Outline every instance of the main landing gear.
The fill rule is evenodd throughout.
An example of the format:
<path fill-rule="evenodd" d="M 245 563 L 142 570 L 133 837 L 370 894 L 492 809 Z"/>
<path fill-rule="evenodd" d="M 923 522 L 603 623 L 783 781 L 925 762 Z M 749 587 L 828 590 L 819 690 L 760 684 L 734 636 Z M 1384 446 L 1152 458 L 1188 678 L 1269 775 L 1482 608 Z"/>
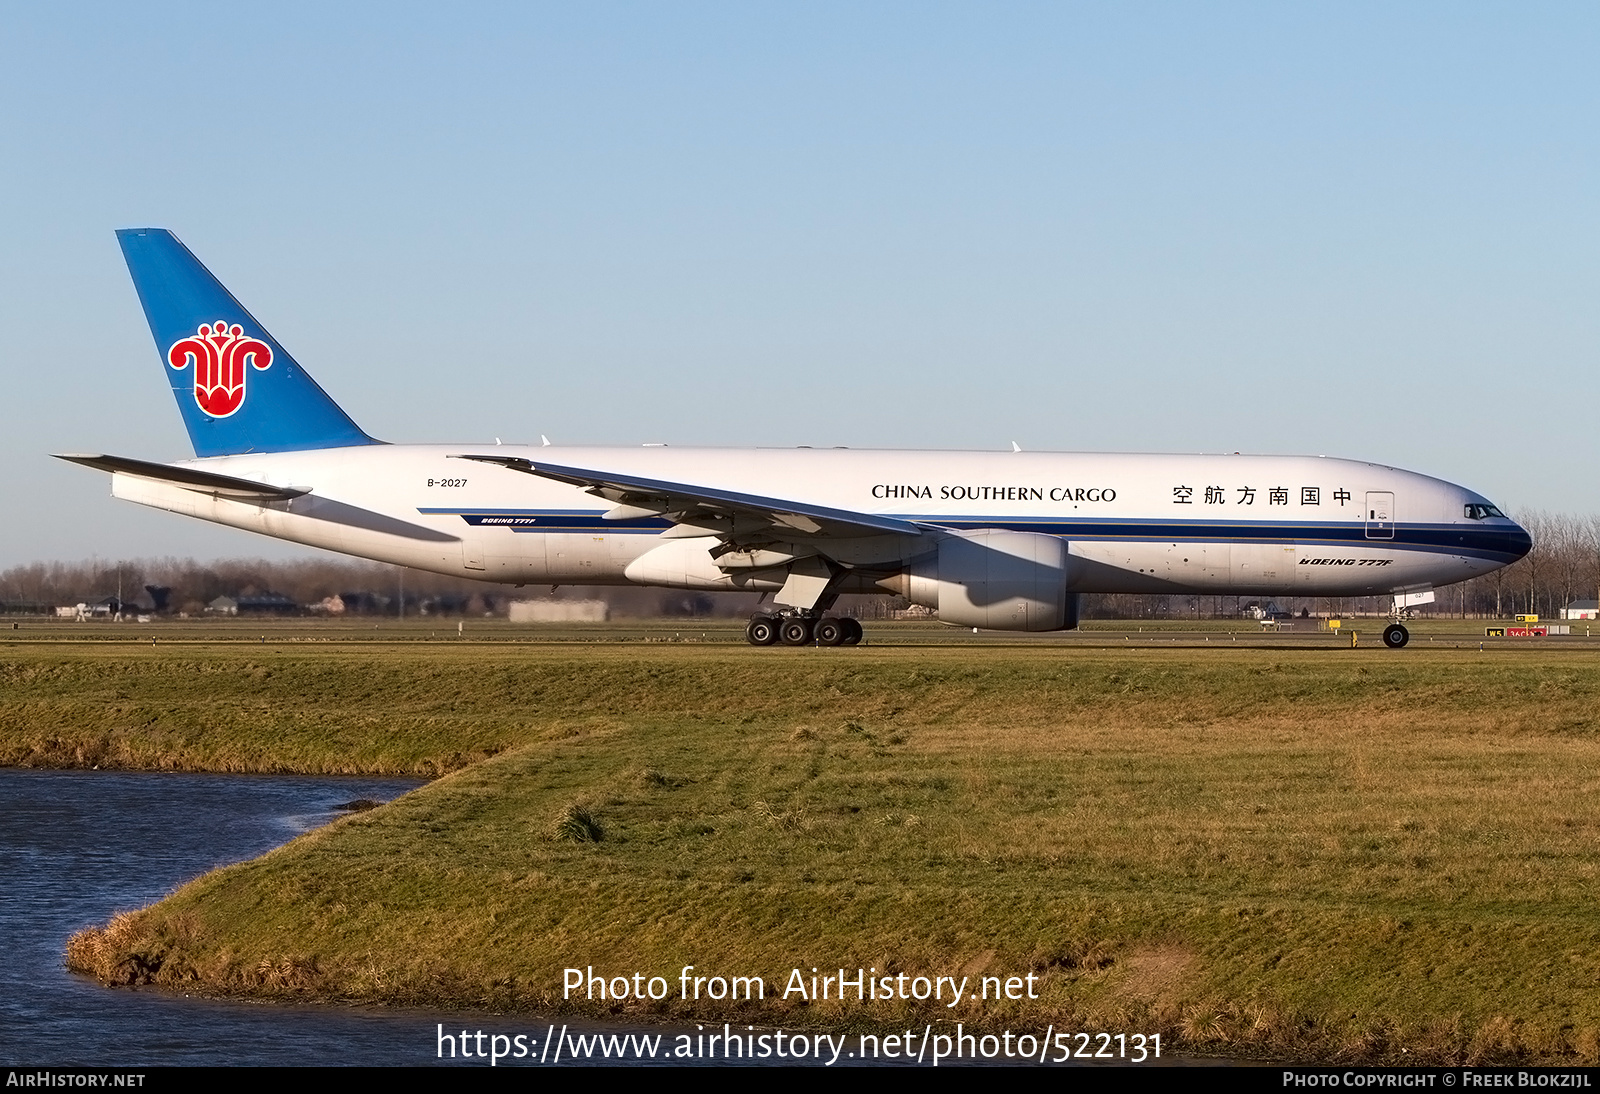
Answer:
<path fill-rule="evenodd" d="M 826 615 L 818 616 L 806 613 L 778 615 L 759 613 L 751 617 L 746 629 L 747 642 L 757 646 L 768 646 L 778 643 L 789 646 L 804 646 L 814 644 L 825 646 L 852 646 L 861 642 L 864 633 L 860 623 L 855 618 Z"/>

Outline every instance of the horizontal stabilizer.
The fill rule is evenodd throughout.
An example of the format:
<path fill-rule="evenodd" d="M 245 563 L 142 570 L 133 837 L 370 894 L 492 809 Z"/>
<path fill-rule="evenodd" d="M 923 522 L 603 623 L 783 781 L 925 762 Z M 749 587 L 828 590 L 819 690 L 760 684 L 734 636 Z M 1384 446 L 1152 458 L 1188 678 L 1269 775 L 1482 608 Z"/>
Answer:
<path fill-rule="evenodd" d="M 281 487 L 189 468 L 101 454 L 56 454 L 56 458 L 107 472 L 128 474 L 168 483 L 199 492 L 240 501 L 284 501 L 310 493 L 310 488 Z"/>
<path fill-rule="evenodd" d="M 715 535 L 723 528 L 718 522 L 737 517 L 752 518 L 789 536 L 857 536 L 883 534 L 919 536 L 929 531 L 926 526 L 896 518 L 715 489 L 534 461 L 525 458 L 490 455 L 463 454 L 454 458 L 497 464 L 513 470 L 585 488 L 591 493 L 622 505 L 665 514 L 677 523 L 705 528 L 702 534 Z"/>

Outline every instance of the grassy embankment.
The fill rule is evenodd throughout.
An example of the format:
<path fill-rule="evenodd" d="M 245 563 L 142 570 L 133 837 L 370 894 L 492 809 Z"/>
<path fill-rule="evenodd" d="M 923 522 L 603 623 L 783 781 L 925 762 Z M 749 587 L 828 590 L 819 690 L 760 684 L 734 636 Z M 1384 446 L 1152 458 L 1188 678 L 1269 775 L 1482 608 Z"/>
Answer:
<path fill-rule="evenodd" d="M 383 808 L 332 824 L 258 860 L 208 874 L 162 902 L 74 939 L 72 963 L 111 982 L 149 982 L 222 993 L 604 1011 L 608 1006 L 560 1000 L 563 967 L 676 979 L 683 964 L 705 975 L 762 974 L 770 991 L 765 1005 L 629 1004 L 629 1011 L 714 1020 L 890 1026 L 950 1019 L 1042 1033 L 1045 1026 L 1165 1033 L 1169 1049 L 1333 1059 L 1594 1061 L 1600 1053 L 1600 848 L 1594 798 L 1600 767 L 1600 656 L 1587 651 L 1000 649 L 753 650 L 725 647 L 346 645 L 132 649 L 17 645 L 0 650 L 0 760 L 228 770 L 429 772 L 460 769 Z M 793 967 L 966 976 L 1039 974 L 1040 1000 L 943 1006 L 774 1002 Z"/>

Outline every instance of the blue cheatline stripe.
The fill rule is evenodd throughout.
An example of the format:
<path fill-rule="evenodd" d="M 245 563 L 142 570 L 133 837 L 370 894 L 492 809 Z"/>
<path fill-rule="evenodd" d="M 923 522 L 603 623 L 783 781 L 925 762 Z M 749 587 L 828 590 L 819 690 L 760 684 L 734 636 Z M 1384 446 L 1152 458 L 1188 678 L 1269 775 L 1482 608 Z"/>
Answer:
<path fill-rule="evenodd" d="M 1363 523 L 1344 524 L 1130 521 L 906 515 L 905 519 L 953 530 L 999 529 L 1047 534 L 1080 541 L 1199 542 L 1254 544 L 1290 543 L 1303 546 L 1358 547 L 1451 553 L 1501 562 L 1513 562 L 1525 555 L 1532 542 L 1523 530 L 1444 524 L 1397 524 L 1392 539 L 1368 538 Z M 672 526 L 672 521 L 654 517 L 623 521 L 603 520 L 603 510 L 514 509 L 419 507 L 423 515 L 460 515 L 470 526 L 507 527 L 520 532 L 566 532 L 655 533 Z"/>
<path fill-rule="evenodd" d="M 509 527 L 509 531 L 520 534 L 529 533 L 568 533 L 649 536 L 658 536 L 665 529 L 658 527 L 609 527 L 602 529 L 584 526 L 574 526 L 555 524 L 542 524 L 536 527 L 523 526 Z"/>

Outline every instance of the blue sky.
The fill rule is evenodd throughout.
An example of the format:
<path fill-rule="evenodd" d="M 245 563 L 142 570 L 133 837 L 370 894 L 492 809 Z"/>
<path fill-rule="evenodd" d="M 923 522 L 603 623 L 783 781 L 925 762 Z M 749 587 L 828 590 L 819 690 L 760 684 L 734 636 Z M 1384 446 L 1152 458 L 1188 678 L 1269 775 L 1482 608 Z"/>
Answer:
<path fill-rule="evenodd" d="M 294 555 L 304 550 L 111 501 L 103 476 L 46 459 L 49 451 L 97 451 L 170 460 L 191 454 L 111 232 L 133 224 L 171 227 L 366 429 L 388 440 L 749 444 L 1096 450 L 1309 452 L 1372 459 L 1465 483 L 1506 507 L 1597 512 L 1600 303 L 1600 10 L 1587 5 L 1133 4 L 1098 5 L 760 4 L 318 5 L 8 5 L 0 10 L 0 188 L 11 222 L 0 256 L 0 361 L 7 397 L 0 566 L 48 558 Z"/>

